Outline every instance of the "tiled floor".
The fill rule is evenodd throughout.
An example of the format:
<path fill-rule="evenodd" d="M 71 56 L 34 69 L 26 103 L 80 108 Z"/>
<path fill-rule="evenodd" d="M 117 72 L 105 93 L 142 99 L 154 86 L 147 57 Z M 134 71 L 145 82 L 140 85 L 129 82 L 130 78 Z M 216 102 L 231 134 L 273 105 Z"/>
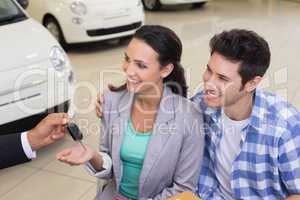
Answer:
<path fill-rule="evenodd" d="M 187 72 L 188 82 L 191 87 L 190 94 L 193 94 L 197 87 L 201 87 L 201 75 L 209 57 L 208 41 L 216 33 L 225 29 L 236 28 L 246 28 L 254 30 L 261 34 L 269 41 L 272 52 L 272 63 L 262 87 L 279 93 L 287 97 L 299 110 L 300 108 L 300 86 L 299 68 L 300 36 L 300 2 L 292 0 L 213 0 L 202 9 L 191 10 L 187 7 L 178 6 L 167 8 L 163 11 L 152 13 L 146 12 L 146 18 L 147 24 L 159 24 L 167 26 L 176 31 L 184 43 L 184 52 L 182 63 Z M 55 154 L 61 150 L 75 143 L 68 137 L 64 140 L 38 152 L 38 158 L 32 162 L 0 171 L 0 200 L 74 200 L 92 200 L 96 193 L 96 179 L 90 176 L 80 167 L 71 167 L 60 163 L 55 160 Z M 95 116 L 93 108 L 96 92 L 102 89 L 108 83 L 119 83 L 123 80 L 119 68 L 121 63 L 126 42 L 120 43 L 113 41 L 79 45 L 75 45 L 68 53 L 74 66 L 74 70 L 78 83 L 75 95 L 77 111 L 74 119 L 81 127 L 85 135 L 85 142 L 97 149 L 99 138 L 99 122 Z"/>

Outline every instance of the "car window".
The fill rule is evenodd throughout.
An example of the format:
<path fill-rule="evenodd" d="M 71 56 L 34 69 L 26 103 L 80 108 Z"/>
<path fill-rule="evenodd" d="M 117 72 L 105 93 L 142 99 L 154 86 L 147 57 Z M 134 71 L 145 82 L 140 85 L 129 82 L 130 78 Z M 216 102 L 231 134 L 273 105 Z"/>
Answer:
<path fill-rule="evenodd" d="M 12 23 L 22 20 L 27 18 L 20 8 L 17 6 L 13 0 L 0 0 L 0 25 Z"/>

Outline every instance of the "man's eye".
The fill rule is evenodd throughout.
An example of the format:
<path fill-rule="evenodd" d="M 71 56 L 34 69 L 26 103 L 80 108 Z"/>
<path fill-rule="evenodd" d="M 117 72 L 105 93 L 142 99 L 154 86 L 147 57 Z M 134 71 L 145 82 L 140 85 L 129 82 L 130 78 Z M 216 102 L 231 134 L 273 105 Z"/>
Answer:
<path fill-rule="evenodd" d="M 228 82 L 228 79 L 224 78 L 225 77 L 220 77 L 221 80 L 227 82 Z"/>

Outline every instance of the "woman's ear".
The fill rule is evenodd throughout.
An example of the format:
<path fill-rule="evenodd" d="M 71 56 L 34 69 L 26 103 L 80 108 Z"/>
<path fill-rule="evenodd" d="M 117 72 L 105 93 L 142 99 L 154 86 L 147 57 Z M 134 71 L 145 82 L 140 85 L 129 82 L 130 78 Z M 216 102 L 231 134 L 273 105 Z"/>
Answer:
<path fill-rule="evenodd" d="M 168 64 L 161 69 L 160 72 L 162 78 L 165 78 L 171 74 L 174 69 L 174 65 L 171 63 Z"/>

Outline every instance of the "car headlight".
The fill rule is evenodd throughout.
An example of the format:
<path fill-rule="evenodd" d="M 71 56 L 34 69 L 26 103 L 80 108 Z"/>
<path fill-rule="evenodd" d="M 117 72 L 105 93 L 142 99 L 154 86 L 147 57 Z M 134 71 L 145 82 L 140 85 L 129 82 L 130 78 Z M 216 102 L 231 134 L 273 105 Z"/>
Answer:
<path fill-rule="evenodd" d="M 87 8 L 85 4 L 80 1 L 75 1 L 72 3 L 71 4 L 70 8 L 73 13 L 77 15 L 82 16 L 86 14 L 87 14 Z"/>
<path fill-rule="evenodd" d="M 67 58 L 64 52 L 60 47 L 56 46 L 52 47 L 49 58 L 53 66 L 56 71 L 63 71 L 66 67 L 67 62 Z"/>

